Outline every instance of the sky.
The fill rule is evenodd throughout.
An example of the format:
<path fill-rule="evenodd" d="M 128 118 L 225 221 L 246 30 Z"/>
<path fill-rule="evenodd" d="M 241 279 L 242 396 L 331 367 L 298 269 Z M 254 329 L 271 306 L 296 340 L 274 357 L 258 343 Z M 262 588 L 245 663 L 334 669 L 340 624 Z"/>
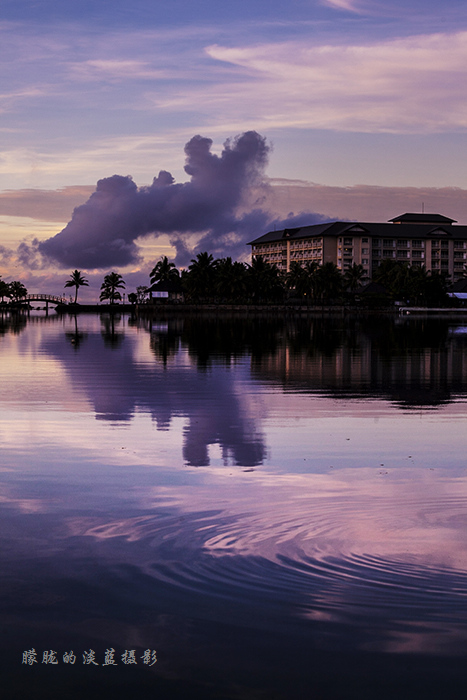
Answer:
<path fill-rule="evenodd" d="M 248 0 L 170 0 L 99 1 L 3 0 L 0 6 L 0 275 L 7 281 L 20 278 L 31 291 L 59 293 L 72 269 L 84 270 L 92 284 L 83 293 L 95 298 L 104 275 L 115 268 L 125 276 L 128 291 L 148 282 L 149 272 L 162 254 L 184 267 L 201 250 L 248 260 L 248 241 L 283 223 L 312 223 L 325 219 L 386 220 L 407 211 L 428 211 L 443 214 L 467 225 L 466 107 L 467 11 L 464 0 L 360 0 Z"/>

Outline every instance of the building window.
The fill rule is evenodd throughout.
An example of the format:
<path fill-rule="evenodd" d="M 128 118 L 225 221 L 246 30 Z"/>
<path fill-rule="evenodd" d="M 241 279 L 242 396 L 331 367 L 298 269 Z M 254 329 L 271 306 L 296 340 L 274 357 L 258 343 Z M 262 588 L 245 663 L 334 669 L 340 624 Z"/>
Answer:
<path fill-rule="evenodd" d="M 383 239 L 383 246 L 387 248 L 391 247 L 395 247 L 395 240 L 391 239 Z"/>
<path fill-rule="evenodd" d="M 412 248 L 423 248 L 424 246 L 424 242 L 419 240 L 411 240 Z"/>
<path fill-rule="evenodd" d="M 367 238 L 362 238 L 362 243 L 368 243 L 369 241 L 369 239 Z"/>
<path fill-rule="evenodd" d="M 369 249 L 367 248 L 362 248 L 362 253 L 363 255 L 367 255 L 369 253 Z"/>

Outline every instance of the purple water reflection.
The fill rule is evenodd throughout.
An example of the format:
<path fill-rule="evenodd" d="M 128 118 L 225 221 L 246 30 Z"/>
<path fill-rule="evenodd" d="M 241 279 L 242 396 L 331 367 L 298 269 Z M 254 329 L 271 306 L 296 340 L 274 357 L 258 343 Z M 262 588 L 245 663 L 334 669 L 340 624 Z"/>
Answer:
<path fill-rule="evenodd" d="M 58 668 L 58 687 L 70 697 L 107 693 L 123 698 L 131 688 L 165 697 L 308 697 L 311 692 L 326 697 L 436 697 L 458 691 L 466 679 L 467 627 L 467 469 L 465 458 L 464 348 L 457 334 L 424 334 L 425 349 L 401 347 L 397 330 L 390 325 L 396 341 L 382 353 L 365 327 L 328 326 L 333 340 L 323 345 L 323 321 L 293 326 L 277 323 L 238 326 L 190 321 L 153 325 L 79 317 L 75 319 L 30 321 L 15 335 L 8 326 L 0 341 L 2 466 L 0 472 L 3 650 L 9 687 L 33 687 L 45 697 L 51 686 L 51 668 L 21 669 L 21 652 L 31 647 L 56 649 L 158 649 L 159 660 L 155 668 L 118 669 L 118 675 L 89 677 L 85 668 Z M 343 393 L 342 378 L 335 370 L 347 352 L 353 358 Z M 410 377 L 403 403 L 393 394 L 408 372 Z M 425 372 L 413 370 L 416 356 Z"/>

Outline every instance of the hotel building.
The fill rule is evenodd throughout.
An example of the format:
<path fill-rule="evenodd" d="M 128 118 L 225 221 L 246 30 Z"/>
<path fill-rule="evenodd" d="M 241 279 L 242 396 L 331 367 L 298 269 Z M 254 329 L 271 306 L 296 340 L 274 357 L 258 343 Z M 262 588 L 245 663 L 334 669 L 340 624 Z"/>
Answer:
<path fill-rule="evenodd" d="M 373 273 L 383 260 L 389 259 L 415 266 L 424 266 L 426 270 L 447 273 L 454 282 L 462 277 L 467 263 L 467 226 L 458 226 L 454 220 L 437 214 L 424 214 L 406 213 L 385 223 L 374 223 L 338 221 L 269 232 L 250 242 L 252 258 L 261 257 L 267 262 L 276 265 L 282 272 L 288 272 L 292 262 L 296 261 L 303 265 L 309 262 L 316 262 L 321 265 L 327 262 L 335 263 L 343 273 L 354 264 L 362 265 L 368 278 L 372 277 Z"/>

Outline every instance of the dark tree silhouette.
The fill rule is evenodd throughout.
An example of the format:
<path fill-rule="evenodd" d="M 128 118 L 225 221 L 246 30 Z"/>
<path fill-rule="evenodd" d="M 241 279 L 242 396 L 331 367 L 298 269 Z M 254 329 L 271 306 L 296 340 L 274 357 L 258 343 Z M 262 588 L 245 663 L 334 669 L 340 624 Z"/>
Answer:
<path fill-rule="evenodd" d="M 103 284 L 101 286 L 100 301 L 110 300 L 110 304 L 114 304 L 116 300 L 121 300 L 121 295 L 118 289 L 125 288 L 125 283 L 121 275 L 115 272 L 112 272 L 105 276 Z"/>
<path fill-rule="evenodd" d="M 231 256 L 219 260 L 216 267 L 215 282 L 215 292 L 221 298 L 230 301 L 237 301 L 243 299 L 247 296 L 247 268 L 242 262 L 232 262 Z"/>
<path fill-rule="evenodd" d="M 331 300 L 335 300 L 339 298 L 342 292 L 343 277 L 336 265 L 332 262 L 325 263 L 316 270 L 316 287 L 317 295 L 322 302 Z"/>
<path fill-rule="evenodd" d="M 10 285 L 0 278 L 0 294 L 1 302 L 3 303 L 5 297 L 9 298 L 11 296 L 11 292 Z"/>
<path fill-rule="evenodd" d="M 214 292 L 214 285 L 217 265 L 218 261 L 214 259 L 212 255 L 206 252 L 197 253 L 196 259 L 192 259 L 187 274 L 184 278 L 188 293 L 194 298 L 199 299 L 212 297 Z"/>
<path fill-rule="evenodd" d="M 300 298 L 306 295 L 308 287 L 308 274 L 304 267 L 297 261 L 292 261 L 290 265 L 290 271 L 287 273 L 285 282 L 288 289 L 296 294 Z"/>
<path fill-rule="evenodd" d="M 14 301 L 18 301 L 23 298 L 27 295 L 27 290 L 25 286 L 19 281 L 12 281 L 9 286 L 11 296 Z"/>
<path fill-rule="evenodd" d="M 275 265 L 269 265 L 260 255 L 253 259 L 248 271 L 249 288 L 251 297 L 253 301 L 266 301 L 273 300 L 277 301 L 283 297 L 284 293 L 284 287 L 279 270 Z"/>
<path fill-rule="evenodd" d="M 65 283 L 64 287 L 67 288 L 71 287 L 75 287 L 75 296 L 74 303 L 77 304 L 78 291 L 80 286 L 89 286 L 88 280 L 83 277 L 81 272 L 76 269 L 71 273 L 69 280 Z"/>
<path fill-rule="evenodd" d="M 345 271 L 343 280 L 344 286 L 347 290 L 353 292 L 360 286 L 362 282 L 368 280 L 365 270 L 361 264 L 353 263 L 350 268 Z"/>
<path fill-rule="evenodd" d="M 157 282 L 169 282 L 180 279 L 180 274 L 174 263 L 169 261 L 167 256 L 162 256 L 160 260 L 156 264 L 150 273 L 150 278 L 151 284 L 155 284 Z"/>
<path fill-rule="evenodd" d="M 380 265 L 373 275 L 373 279 L 386 287 L 389 291 L 393 300 L 400 300 L 406 303 L 431 306 L 444 305 L 447 300 L 447 288 L 449 275 L 435 271 L 427 271 L 424 266 L 417 267 L 391 260 L 386 260 Z"/>

